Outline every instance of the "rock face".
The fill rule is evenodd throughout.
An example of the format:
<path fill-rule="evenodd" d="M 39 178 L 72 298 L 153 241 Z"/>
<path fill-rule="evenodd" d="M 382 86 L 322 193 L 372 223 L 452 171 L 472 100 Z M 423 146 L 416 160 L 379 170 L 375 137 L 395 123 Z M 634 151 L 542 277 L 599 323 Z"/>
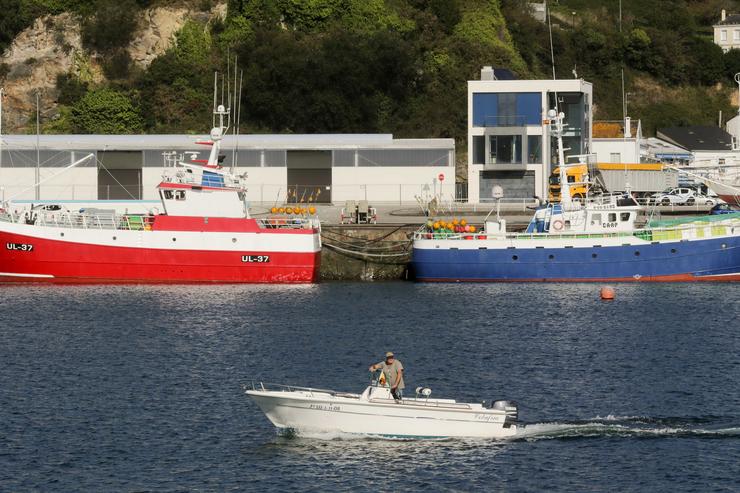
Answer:
<path fill-rule="evenodd" d="M 32 26 L 20 33 L 0 60 L 0 64 L 6 64 L 7 75 L 3 83 L 6 95 L 3 118 L 5 132 L 14 132 L 26 127 L 35 115 L 35 106 L 36 90 L 40 95 L 41 107 L 47 110 L 54 101 L 56 96 L 55 86 L 57 75 L 73 71 L 76 62 L 83 53 L 79 20 L 67 13 L 55 16 L 49 16 L 37 19 Z"/>
<path fill-rule="evenodd" d="M 147 67 L 155 58 L 163 53 L 171 46 L 175 34 L 184 24 L 189 19 L 195 19 L 203 22 L 207 22 L 217 17 L 224 18 L 226 14 L 226 2 L 216 4 L 210 12 L 194 11 L 188 7 L 164 6 L 144 11 L 143 17 L 140 23 L 140 29 L 128 50 L 133 62 L 142 67 Z"/>
<path fill-rule="evenodd" d="M 6 96 L 3 107 L 3 131 L 7 133 L 18 133 L 29 130 L 35 120 L 36 102 L 36 92 L 40 97 L 41 120 L 45 121 L 57 114 L 57 98 L 56 81 L 58 75 L 71 73 L 88 82 L 97 83 L 104 81 L 104 76 L 96 55 L 85 50 L 82 45 L 80 19 L 68 13 L 58 15 L 41 17 L 33 25 L 19 34 L 5 53 L 0 56 L 0 86 L 4 87 Z M 133 62 L 144 68 L 171 46 L 175 34 L 189 18 L 207 22 L 217 17 L 226 17 L 226 1 L 220 1 L 207 13 L 184 6 L 162 6 L 143 11 L 137 32 L 128 50 Z"/>

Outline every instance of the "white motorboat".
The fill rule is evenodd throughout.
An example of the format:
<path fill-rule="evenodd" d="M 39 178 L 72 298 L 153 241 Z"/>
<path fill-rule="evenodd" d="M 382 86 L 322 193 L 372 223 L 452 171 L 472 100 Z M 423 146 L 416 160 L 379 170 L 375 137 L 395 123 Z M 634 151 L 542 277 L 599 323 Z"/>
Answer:
<path fill-rule="evenodd" d="M 390 389 L 373 381 L 362 394 L 347 393 L 330 390 L 254 382 L 246 388 L 246 394 L 251 396 L 267 417 L 279 430 L 304 435 L 343 433 L 398 438 L 438 438 L 461 437 L 503 438 L 515 435 L 517 431 L 518 408 L 516 403 L 506 400 L 484 401 L 480 403 L 462 403 L 452 399 L 430 399 L 431 389 L 420 387 L 416 389 L 416 397 L 395 401 L 391 395 Z"/>

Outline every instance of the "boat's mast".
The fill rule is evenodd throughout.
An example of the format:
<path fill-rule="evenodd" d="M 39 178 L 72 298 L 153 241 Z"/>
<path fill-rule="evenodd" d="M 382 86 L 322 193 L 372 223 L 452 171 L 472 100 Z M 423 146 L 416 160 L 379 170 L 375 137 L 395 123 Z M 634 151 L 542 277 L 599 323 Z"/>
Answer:
<path fill-rule="evenodd" d="M 35 200 L 40 200 L 40 113 L 39 92 L 37 89 L 36 94 L 36 158 L 35 183 L 36 183 L 35 190 Z"/>
<path fill-rule="evenodd" d="M 565 161 L 563 142 L 562 138 L 564 113 L 557 113 L 557 110 L 550 110 L 551 119 L 551 131 L 557 138 L 558 161 L 561 189 L 561 197 L 560 202 L 570 204 L 571 200 L 570 188 L 567 177 L 567 169 Z"/>

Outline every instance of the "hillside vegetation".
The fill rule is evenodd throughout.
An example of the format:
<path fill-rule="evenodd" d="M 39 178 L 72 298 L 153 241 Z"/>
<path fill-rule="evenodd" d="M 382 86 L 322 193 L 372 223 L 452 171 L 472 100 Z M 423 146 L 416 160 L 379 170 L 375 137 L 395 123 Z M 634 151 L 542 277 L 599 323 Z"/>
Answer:
<path fill-rule="evenodd" d="M 207 22 L 191 19 L 177 33 L 174 45 L 144 68 L 132 63 L 126 48 L 135 35 L 143 10 L 160 5 L 187 3 L 203 11 L 211 9 L 215 0 L 169 2 L 158 0 L 0 0 L 0 50 L 7 48 L 15 36 L 40 16 L 72 11 L 80 21 L 83 48 L 102 61 L 103 79 L 89 78 L 82 63 L 56 81 L 55 113 L 42 122 L 46 132 L 156 133 L 208 131 L 213 70 L 225 70 L 227 55 L 238 57 L 244 75 L 242 131 L 300 133 L 323 132 L 390 132 L 399 137 L 454 137 L 461 147 L 466 140 L 466 80 L 476 79 L 483 64 L 509 68 L 522 78 L 550 78 L 552 74 L 548 28 L 530 15 L 525 0 L 229 0 L 226 18 Z M 719 110 L 729 117 L 736 112 L 729 99 L 737 87 L 731 77 L 740 70 L 740 50 L 725 54 L 711 42 L 711 24 L 718 20 L 721 7 L 740 12 L 737 2 L 713 0 L 624 0 L 621 25 L 616 0 L 561 0 L 553 6 L 552 31 L 557 77 L 579 77 L 594 82 L 596 119 L 622 119 L 621 68 L 625 74 L 628 114 L 642 120 L 647 134 L 664 125 L 716 123 Z M 0 85 L 9 70 L 0 65 Z"/>

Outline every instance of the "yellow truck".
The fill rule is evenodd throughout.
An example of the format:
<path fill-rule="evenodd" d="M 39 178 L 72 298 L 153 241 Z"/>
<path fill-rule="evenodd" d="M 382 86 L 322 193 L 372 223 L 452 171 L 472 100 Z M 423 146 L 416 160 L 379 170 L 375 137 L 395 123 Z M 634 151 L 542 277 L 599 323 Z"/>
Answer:
<path fill-rule="evenodd" d="M 566 169 L 566 174 L 567 180 L 570 186 L 570 193 L 572 198 L 577 199 L 582 199 L 586 197 L 591 185 L 587 180 L 588 166 L 585 164 L 582 165 L 572 166 Z M 548 198 L 549 202 L 560 202 L 560 197 L 561 185 L 560 168 L 556 167 L 552 172 L 549 181 L 549 190 Z"/>
<path fill-rule="evenodd" d="M 587 195 L 598 191 L 605 192 L 625 192 L 627 188 L 637 196 L 648 196 L 666 189 L 678 186 L 678 172 L 669 169 L 665 169 L 661 163 L 598 163 L 593 165 L 589 177 L 589 168 L 586 164 L 571 166 L 565 171 L 570 187 L 571 196 L 576 199 L 583 199 Z M 550 202 L 560 202 L 560 170 L 557 166 L 550 175 L 548 197 Z"/>

